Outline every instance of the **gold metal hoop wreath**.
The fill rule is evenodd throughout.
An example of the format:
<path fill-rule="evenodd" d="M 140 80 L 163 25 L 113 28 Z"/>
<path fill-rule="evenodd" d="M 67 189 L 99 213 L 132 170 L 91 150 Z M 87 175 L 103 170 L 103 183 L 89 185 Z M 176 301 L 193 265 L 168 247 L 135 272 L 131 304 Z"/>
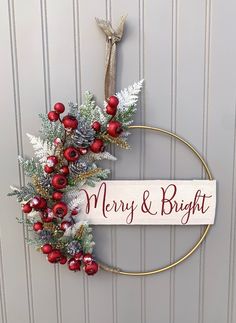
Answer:
<path fill-rule="evenodd" d="M 206 225 L 204 230 L 198 241 L 194 245 L 187 253 L 180 258 L 173 262 L 163 267 L 155 269 L 150 271 L 138 272 L 124 271 L 118 268 L 113 267 L 100 262 L 99 261 L 100 268 L 108 272 L 124 275 L 131 276 L 144 276 L 151 275 L 166 271 L 176 266 L 181 263 L 193 254 L 195 250 L 199 247 L 207 235 L 209 231 L 211 225 Z M 209 168 L 207 164 L 203 158 L 195 148 L 191 144 L 181 137 L 167 130 L 159 128 L 141 125 L 136 125 L 134 126 L 130 126 L 129 129 L 141 129 L 153 131 L 169 136 L 173 138 L 187 146 L 198 159 L 201 163 L 206 173 L 209 180 L 213 180 L 213 178 Z"/>

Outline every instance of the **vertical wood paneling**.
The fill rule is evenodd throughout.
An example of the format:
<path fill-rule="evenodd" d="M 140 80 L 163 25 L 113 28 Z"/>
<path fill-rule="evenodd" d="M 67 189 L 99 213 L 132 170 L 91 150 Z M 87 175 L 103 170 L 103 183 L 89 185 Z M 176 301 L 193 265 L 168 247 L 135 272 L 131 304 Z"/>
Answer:
<path fill-rule="evenodd" d="M 219 1 L 212 1 L 210 65 L 209 96 L 209 104 L 208 143 L 207 158 L 213 173 L 218 181 L 218 202 L 216 224 L 212 229 L 210 234 L 206 242 L 204 285 L 204 311 L 203 322 L 227 322 L 229 277 L 230 253 L 231 212 L 232 200 L 235 196 L 232 197 L 234 146 L 235 124 L 235 96 L 236 80 L 235 65 L 236 45 L 232 40 L 236 26 L 235 18 L 236 6 L 235 1 L 228 1 L 226 6 Z"/>
<path fill-rule="evenodd" d="M 0 286 L 1 290 L 0 321 L 4 323 L 27 322 L 32 323 L 97 322 L 112 323 L 134 322 L 207 323 L 236 322 L 235 237 L 235 130 L 236 46 L 234 40 L 236 25 L 235 19 L 236 5 L 233 0 L 226 2 L 206 0 L 194 1 L 178 0 L 158 1 L 134 0 L 98 0 L 28 1 L 0 0 L 0 79 L 2 115 L 1 151 L 9 157 L 1 159 L 3 171 L 1 185 L 1 197 L 4 207 L 1 218 Z M 17 154 L 32 155 L 32 149 L 25 135 L 26 131 L 35 135 L 39 126 L 37 113 L 48 111 L 56 101 L 81 103 L 83 92 L 89 90 L 94 93 L 99 104 L 103 103 L 103 92 L 105 37 L 96 25 L 94 17 L 111 19 L 115 26 L 119 21 L 119 16 L 128 13 L 124 38 L 118 46 L 117 77 L 117 91 L 144 77 L 145 85 L 135 123 L 157 126 L 175 131 L 194 145 L 207 159 L 214 175 L 218 181 L 218 201 L 216 223 L 210 232 L 204 247 L 174 270 L 150 277 L 134 278 L 113 275 L 100 271 L 95 277 L 88 277 L 80 273 L 69 273 L 66 268 L 48 264 L 41 255 L 25 245 L 23 237 L 25 233 L 15 219 L 19 212 L 17 202 L 5 197 L 10 183 L 20 184 L 25 181 L 17 162 Z M 106 227 L 98 226 L 94 228 L 98 258 L 122 268 L 133 270 L 160 267 L 181 256 L 199 237 L 200 228 L 140 227 Z M 132 151 L 113 150 L 119 161 L 111 166 L 113 179 L 192 178 L 200 178 L 204 175 L 200 164 L 185 148 L 166 137 L 154 133 L 135 130 L 130 138 Z"/>

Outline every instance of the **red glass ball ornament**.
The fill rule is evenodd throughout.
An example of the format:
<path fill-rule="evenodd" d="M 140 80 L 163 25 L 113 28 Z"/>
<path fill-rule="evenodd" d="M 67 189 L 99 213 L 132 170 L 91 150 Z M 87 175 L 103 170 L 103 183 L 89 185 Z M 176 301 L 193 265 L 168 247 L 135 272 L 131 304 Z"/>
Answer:
<path fill-rule="evenodd" d="M 90 146 L 90 150 L 95 153 L 98 153 L 104 151 L 104 142 L 100 139 L 95 139 L 91 145 Z"/>
<path fill-rule="evenodd" d="M 64 217 L 67 213 L 68 209 L 66 204 L 63 202 L 59 202 L 55 204 L 52 209 L 53 213 L 56 217 L 60 217 L 60 218 Z"/>
<path fill-rule="evenodd" d="M 78 150 L 80 155 L 85 155 L 88 151 L 88 149 L 86 148 L 79 148 Z"/>
<path fill-rule="evenodd" d="M 84 269 L 87 274 L 90 275 L 95 275 L 93 274 L 97 273 L 98 269 L 98 264 L 94 261 L 89 264 L 85 265 Z"/>
<path fill-rule="evenodd" d="M 122 129 L 122 124 L 118 121 L 110 121 L 107 126 L 107 131 L 109 135 L 113 137 L 117 137 L 121 134 L 123 130 Z"/>
<path fill-rule="evenodd" d="M 96 122 L 93 122 L 92 127 L 96 132 L 99 132 L 101 129 L 101 125 L 98 121 L 94 121 Z"/>
<path fill-rule="evenodd" d="M 66 166 L 62 166 L 60 169 L 60 173 L 65 175 L 65 176 L 69 174 L 69 167 L 65 165 Z"/>
<path fill-rule="evenodd" d="M 23 212 L 28 214 L 29 213 L 32 211 L 32 208 L 29 203 L 27 203 L 22 206 L 22 210 Z"/>
<path fill-rule="evenodd" d="M 65 116 L 62 120 L 62 122 L 65 128 L 68 129 L 76 129 L 78 125 L 78 121 L 77 120 L 74 116 L 69 115 Z"/>
<path fill-rule="evenodd" d="M 115 116 L 115 115 L 117 111 L 117 107 L 112 107 L 114 106 L 107 105 L 106 108 L 106 113 L 110 115 Z"/>
<path fill-rule="evenodd" d="M 59 263 L 63 265 L 66 264 L 67 260 L 68 259 L 64 256 L 62 256 L 59 262 L 61 262 Z"/>
<path fill-rule="evenodd" d="M 75 259 L 76 258 L 71 258 L 68 262 L 68 266 L 69 270 L 76 271 L 80 270 L 81 263 L 80 261 Z"/>
<path fill-rule="evenodd" d="M 53 172 L 54 170 L 54 168 L 52 167 L 50 167 L 46 164 L 44 167 L 44 171 L 49 174 Z"/>
<path fill-rule="evenodd" d="M 83 261 L 85 265 L 89 264 L 93 261 L 92 254 L 91 253 L 87 253 L 83 255 Z"/>
<path fill-rule="evenodd" d="M 83 257 L 83 252 L 81 251 L 79 252 L 74 255 L 75 260 L 80 260 L 81 261 Z"/>
<path fill-rule="evenodd" d="M 49 253 L 48 253 L 47 257 L 48 261 L 52 263 L 56 263 L 56 262 L 60 261 L 61 255 L 62 257 L 60 250 L 55 249 L 53 250 Z"/>
<path fill-rule="evenodd" d="M 35 222 L 33 225 L 33 230 L 37 232 L 42 230 L 43 228 L 43 224 L 40 222 Z"/>
<path fill-rule="evenodd" d="M 62 189 L 66 187 L 67 185 L 67 179 L 64 175 L 60 174 L 55 174 L 52 178 L 52 186 L 56 189 Z"/>
<path fill-rule="evenodd" d="M 63 193 L 61 192 L 55 191 L 57 192 L 53 192 L 52 197 L 54 200 L 61 200 L 63 196 Z"/>
<path fill-rule="evenodd" d="M 41 216 L 41 220 L 46 223 L 52 222 L 54 218 L 54 215 L 51 209 L 48 208 L 42 212 L 40 216 Z"/>
<path fill-rule="evenodd" d="M 71 211 L 71 215 L 75 216 L 76 215 L 78 214 L 78 210 L 76 209 L 75 209 Z"/>
<path fill-rule="evenodd" d="M 58 120 L 59 118 L 59 117 L 58 113 L 54 111 L 50 111 L 48 114 L 48 119 L 52 122 L 54 122 Z"/>
<path fill-rule="evenodd" d="M 45 254 L 50 254 L 48 253 L 52 252 L 53 249 L 51 245 L 49 244 L 44 244 L 41 248 L 42 252 Z"/>
<path fill-rule="evenodd" d="M 65 110 L 65 106 L 61 103 L 59 102 L 54 105 L 54 110 L 59 114 L 63 113 Z"/>
<path fill-rule="evenodd" d="M 113 107 L 117 107 L 119 103 L 119 101 L 117 97 L 115 96 L 110 96 L 108 100 L 108 104 Z"/>
<path fill-rule="evenodd" d="M 63 231 L 65 231 L 72 225 L 71 222 L 67 221 L 62 221 L 60 225 L 60 229 Z"/>
<path fill-rule="evenodd" d="M 55 156 L 51 156 L 47 157 L 47 163 L 45 164 L 49 165 L 47 166 L 51 168 L 54 167 L 57 163 L 58 165 L 58 158 Z"/>
<path fill-rule="evenodd" d="M 71 161 L 69 162 L 74 162 L 78 160 L 79 158 L 79 154 L 78 150 L 74 147 L 71 146 L 71 147 L 66 148 L 63 154 L 66 160 Z"/>

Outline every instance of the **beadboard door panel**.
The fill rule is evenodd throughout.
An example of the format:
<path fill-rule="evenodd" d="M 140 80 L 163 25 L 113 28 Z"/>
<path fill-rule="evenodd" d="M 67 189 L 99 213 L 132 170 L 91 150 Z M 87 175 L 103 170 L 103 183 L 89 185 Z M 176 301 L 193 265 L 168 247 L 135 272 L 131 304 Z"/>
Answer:
<path fill-rule="evenodd" d="M 0 322 L 5 323 L 93 323 L 97 322 L 110 323 L 232 323 L 236 322 L 235 235 L 236 226 L 235 217 L 235 182 L 236 166 L 235 159 L 236 93 L 236 44 L 234 40 L 236 32 L 236 2 L 232 0 L 223 1 L 215 0 L 85 0 L 0 0 L 0 74 L 1 134 L 2 168 L 1 193 L 2 208 L 0 234 Z M 23 185 L 27 180 L 17 162 L 17 155 L 30 156 L 33 152 L 25 133 L 36 134 L 39 127 L 38 114 L 48 112 L 56 101 L 81 103 L 86 90 L 93 92 L 98 103 L 102 105 L 104 98 L 103 81 L 104 77 L 105 37 L 95 22 L 95 17 L 110 19 L 115 27 L 119 22 L 119 16 L 128 14 L 124 37 L 118 45 L 117 70 L 117 91 L 144 77 L 145 81 L 134 124 L 155 126 L 175 132 L 190 142 L 206 159 L 217 182 L 217 208 L 216 221 L 203 245 L 187 260 L 174 269 L 154 276 L 138 277 L 119 276 L 101 271 L 92 278 L 80 273 L 70 273 L 65 266 L 49 265 L 42 255 L 25 244 L 24 237 L 28 232 L 14 220 L 21 213 L 14 199 L 6 197 L 10 184 Z M 126 270 L 149 270 L 162 267 L 179 258 L 193 246 L 203 231 L 203 227 L 137 226 L 94 226 L 97 257 L 103 261 Z M 112 169 L 111 179 L 200 179 L 206 176 L 202 166 L 186 147 L 167 136 L 155 132 L 133 129 L 130 138 L 132 149 L 128 151 L 112 148 L 112 153 L 118 157 L 117 163 L 106 162 L 106 166 Z"/>

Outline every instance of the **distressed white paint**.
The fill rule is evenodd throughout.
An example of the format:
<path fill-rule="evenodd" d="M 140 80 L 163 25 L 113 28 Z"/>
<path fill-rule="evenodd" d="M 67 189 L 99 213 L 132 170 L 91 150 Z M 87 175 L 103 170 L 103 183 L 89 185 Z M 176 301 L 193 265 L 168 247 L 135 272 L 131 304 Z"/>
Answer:
<path fill-rule="evenodd" d="M 232 323 L 236 321 L 235 236 L 235 125 L 236 49 L 235 35 L 236 25 L 236 2 L 232 0 L 225 1 L 213 0 L 96 0 L 37 0 L 0 0 L 0 19 L 1 153 L 1 198 L 0 307 L 0 321 L 4 323 L 22 322 L 27 323 L 101 322 L 108 323 L 140 322 L 157 323 Z M 145 78 L 145 86 L 135 123 L 162 127 L 174 131 L 191 142 L 206 159 L 218 184 L 216 221 L 202 247 L 185 262 L 172 271 L 145 278 L 132 278 L 113 275 L 101 272 L 91 279 L 79 273 L 70 273 L 63 267 L 49 265 L 41 255 L 25 245 L 23 229 L 14 219 L 19 213 L 19 207 L 14 200 L 6 197 L 10 183 L 23 184 L 25 179 L 17 164 L 17 155 L 21 153 L 29 155 L 33 153 L 24 133 L 35 133 L 39 126 L 37 113 L 49 111 L 54 101 L 82 101 L 82 94 L 87 88 L 95 93 L 100 104 L 103 100 L 104 37 L 96 25 L 93 17 L 110 18 L 115 24 L 124 13 L 128 14 L 125 36 L 119 46 L 117 91 L 138 79 Z M 199 237 L 201 229 L 197 226 L 182 227 L 158 226 L 99 226 L 94 229 L 97 245 L 97 253 L 101 260 L 128 270 L 150 269 L 164 265 L 177 258 L 187 251 Z M 114 150 L 119 160 L 115 165 L 111 165 L 113 179 L 202 179 L 205 175 L 200 164 L 184 147 L 165 137 L 152 133 L 134 130 L 130 140 L 132 152 Z"/>

